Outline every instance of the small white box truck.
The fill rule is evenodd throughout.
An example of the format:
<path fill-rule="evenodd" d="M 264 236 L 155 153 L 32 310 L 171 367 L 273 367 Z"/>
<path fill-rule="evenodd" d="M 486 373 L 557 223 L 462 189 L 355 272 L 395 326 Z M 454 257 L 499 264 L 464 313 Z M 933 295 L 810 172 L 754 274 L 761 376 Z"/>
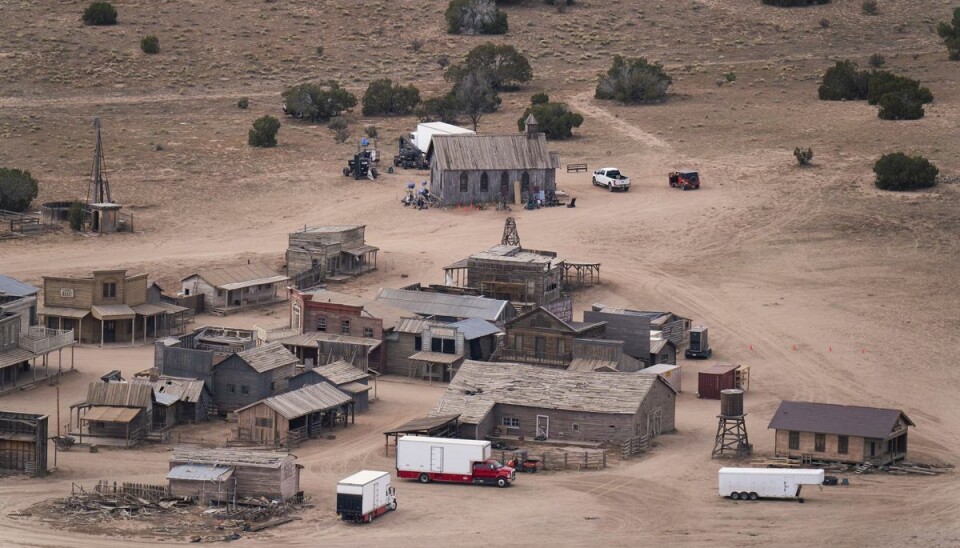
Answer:
<path fill-rule="evenodd" d="M 504 465 L 491 457 L 491 445 L 490 441 L 425 437 L 408 435 L 400 438 L 397 443 L 397 477 L 407 479 L 416 479 L 422 483 L 437 481 L 496 485 L 500 487 L 506 487 L 515 481 L 516 474 L 514 469 Z"/>
<path fill-rule="evenodd" d="M 341 520 L 362 523 L 369 522 L 388 511 L 397 509 L 397 502 L 395 492 L 390 482 L 391 478 L 388 472 L 364 470 L 356 473 L 340 481 L 337 485 L 337 495 L 336 510 Z"/>
<path fill-rule="evenodd" d="M 802 503 L 800 493 L 803 485 L 822 485 L 825 471 L 814 469 L 741 468 L 726 467 L 719 470 L 719 496 L 737 500 L 757 500 L 758 498 L 795 499 Z"/>

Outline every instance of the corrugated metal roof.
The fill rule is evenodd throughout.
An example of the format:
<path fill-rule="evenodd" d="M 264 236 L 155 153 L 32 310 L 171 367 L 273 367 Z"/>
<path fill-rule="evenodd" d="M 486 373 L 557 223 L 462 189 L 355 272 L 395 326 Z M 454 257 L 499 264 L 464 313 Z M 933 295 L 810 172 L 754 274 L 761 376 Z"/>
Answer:
<path fill-rule="evenodd" d="M 253 263 L 245 265 L 198 271 L 197 273 L 182 279 L 183 281 L 195 275 L 201 278 L 214 287 L 224 289 L 236 289 L 249 286 L 288 280 L 288 277 L 280 275 L 270 267 L 261 263 Z"/>
<path fill-rule="evenodd" d="M 343 360 L 339 360 L 328 364 L 316 367 L 312 370 L 321 375 L 335 385 L 339 385 L 369 378 L 370 376 L 367 372 Z"/>
<path fill-rule="evenodd" d="M 456 327 L 463 335 L 465 340 L 472 340 L 486 336 L 493 335 L 501 332 L 497 326 L 485 320 L 477 318 L 469 318 L 464 320 L 450 324 L 451 327 Z"/>
<path fill-rule="evenodd" d="M 448 414 L 450 415 L 429 416 L 429 417 L 414 419 L 405 423 L 400 426 L 388 431 L 383 434 L 415 433 L 423 433 L 443 426 L 459 418 L 460 414 Z"/>
<path fill-rule="evenodd" d="M 365 225 L 361 225 L 325 225 L 309 227 L 298 230 L 291 234 L 312 233 L 333 233 L 346 232 L 361 228 L 365 228 Z"/>
<path fill-rule="evenodd" d="M 37 313 L 46 317 L 59 317 L 75 319 L 81 319 L 90 314 L 90 309 L 80 309 L 64 307 L 55 307 L 45 306 Z"/>
<path fill-rule="evenodd" d="M 345 383 L 347 384 L 338 385 L 338 389 L 339 389 L 349 394 L 357 394 L 369 391 L 373 388 L 371 386 L 362 384 L 358 382 Z"/>
<path fill-rule="evenodd" d="M 145 408 L 151 405 L 153 390 L 152 383 L 146 382 L 91 382 L 88 387 L 87 404 L 97 406 L 112 406 Z"/>
<path fill-rule="evenodd" d="M 402 318 L 393 331 L 400 333 L 421 334 L 426 327 L 431 326 L 443 326 L 448 325 L 440 322 L 418 318 Z"/>
<path fill-rule="evenodd" d="M 94 318 L 106 320 L 123 319 L 133 319 L 136 315 L 135 311 L 129 306 L 125 304 L 113 304 L 111 305 L 94 305 L 91 310 Z"/>
<path fill-rule="evenodd" d="M 553 409 L 605 414 L 635 414 L 655 383 L 662 382 L 669 387 L 659 376 L 614 372 L 602 374 L 546 368 L 519 364 L 465 360 L 448 386 L 434 415 L 461 413 L 461 421 L 476 425 L 475 419 L 485 416 L 479 413 L 497 403 L 544 409 Z"/>
<path fill-rule="evenodd" d="M 376 339 L 349 336 L 318 332 L 311 333 L 299 334 L 279 339 L 275 341 L 284 345 L 303 347 L 316 348 L 321 341 L 360 345 L 368 347 L 368 352 L 373 350 L 380 346 L 382 342 Z"/>
<path fill-rule="evenodd" d="M 431 316 L 450 317 L 462 319 L 471 318 L 478 318 L 489 321 L 496 322 L 503 313 L 504 309 L 510 305 L 508 301 L 481 297 L 384 288 L 378 293 L 377 300 L 408 311 L 424 316 Z"/>
<path fill-rule="evenodd" d="M 437 363 L 451 365 L 464 358 L 462 355 L 454 354 L 448 354 L 437 352 L 425 351 L 421 351 L 409 356 L 408 359 L 416 361 L 422 361 L 430 363 Z"/>
<path fill-rule="evenodd" d="M 237 414 L 261 404 L 266 405 L 289 420 L 294 419 L 315 412 L 334 408 L 352 401 L 352 397 L 329 384 L 321 382 L 279 395 L 270 397 L 236 410 Z"/>
<path fill-rule="evenodd" d="M 102 406 L 92 406 L 81 417 L 83 421 L 109 422 L 118 423 L 129 423 L 141 412 L 141 408 Z"/>
<path fill-rule="evenodd" d="M 264 345 L 237 353 L 236 356 L 241 359 L 259 373 L 261 373 L 285 366 L 297 363 L 297 357 L 290 352 L 279 342 L 272 342 Z"/>
<path fill-rule="evenodd" d="M 193 446 L 177 446 L 174 450 L 170 463 L 191 464 L 208 464 L 243 467 L 253 467 L 279 469 L 285 460 L 297 457 L 291 454 L 267 450 L 224 448 L 208 448 Z"/>
<path fill-rule="evenodd" d="M 0 351 L 0 368 L 8 367 L 8 366 L 21 363 L 27 361 L 36 357 L 37 356 L 30 351 L 17 347 L 4 351 Z"/>
<path fill-rule="evenodd" d="M 222 481 L 232 476 L 233 469 L 229 467 L 203 464 L 188 464 L 174 466 L 167 475 L 167 479 L 172 480 L 218 481 Z"/>
<path fill-rule="evenodd" d="M 200 400 L 204 386 L 204 381 L 199 379 L 192 379 L 176 377 L 162 377 L 153 383 L 154 394 L 159 404 L 161 400 L 161 395 L 175 398 L 174 401 L 183 401 L 187 403 L 196 403 Z"/>
<path fill-rule="evenodd" d="M 512 134 L 510 135 L 435 135 L 432 140 L 433 155 L 440 170 L 514 170 L 537 169 L 555 169 L 559 167 L 548 151 L 545 137 L 541 134 L 533 139 L 524 134 Z"/>
<path fill-rule="evenodd" d="M 895 409 L 877 408 L 808 402 L 782 401 L 768 427 L 772 429 L 844 435 L 878 439 L 884 439 L 892 433 L 901 415 L 908 426 L 915 425 L 902 411 Z"/>
<path fill-rule="evenodd" d="M 365 254 L 370 252 L 379 251 L 379 248 L 371 245 L 363 244 L 358 244 L 360 245 L 341 246 L 341 252 L 357 257 L 360 257 Z"/>
<path fill-rule="evenodd" d="M 381 319 L 384 330 L 394 328 L 404 315 L 409 313 L 404 309 L 392 306 L 390 304 L 367 299 L 349 294 L 322 289 L 304 292 L 304 294 L 309 295 L 312 302 L 337 304 L 364 308 L 362 312 L 371 317 Z"/>
<path fill-rule="evenodd" d="M 0 275 L 0 292 L 4 293 L 8 296 L 13 297 L 24 297 L 36 295 L 39 291 L 39 288 L 23 282 L 11 277 Z"/>
<path fill-rule="evenodd" d="M 145 303 L 131 307 L 136 314 L 143 316 L 154 316 L 168 312 L 168 308 L 155 304 Z"/>
<path fill-rule="evenodd" d="M 739 365 L 717 364 L 701 372 L 702 373 L 714 375 L 723 375 L 728 373 L 739 368 Z"/>

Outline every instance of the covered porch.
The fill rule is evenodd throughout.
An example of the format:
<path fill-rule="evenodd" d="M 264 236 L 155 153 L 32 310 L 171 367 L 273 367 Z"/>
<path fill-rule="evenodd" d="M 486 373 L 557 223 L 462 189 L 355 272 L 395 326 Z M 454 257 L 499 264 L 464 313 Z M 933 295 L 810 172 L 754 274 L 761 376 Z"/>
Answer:
<path fill-rule="evenodd" d="M 37 313 L 44 318 L 43 323 L 48 329 L 65 330 L 72 330 L 74 335 L 74 340 L 81 343 L 88 342 L 93 342 L 89 337 L 84 341 L 84 319 L 90 314 L 90 310 L 86 309 L 78 309 L 63 307 L 44 307 Z M 88 332 L 92 330 L 90 320 L 86 323 Z"/>
<path fill-rule="evenodd" d="M 135 326 L 142 336 L 140 340 L 145 340 L 149 337 L 158 338 L 183 333 L 187 322 L 187 308 L 168 303 L 145 303 L 131 307 L 136 315 Z"/>
<path fill-rule="evenodd" d="M 225 284 L 216 287 L 217 292 L 214 298 L 215 305 L 211 312 L 218 314 L 227 314 L 248 308 L 272 304 L 286 300 L 285 291 L 281 291 L 290 277 L 277 275 L 269 277 Z"/>
<path fill-rule="evenodd" d="M 341 247 L 341 258 L 339 271 L 343 274 L 356 275 L 362 274 L 377 269 L 377 255 L 379 248 L 374 246 L 366 245 L 359 245 L 351 247 Z"/>
<path fill-rule="evenodd" d="M 104 343 L 130 342 L 131 346 L 135 344 L 136 326 L 136 313 L 131 307 L 125 304 L 118 304 L 114 305 L 94 305 L 91 310 L 94 320 L 99 320 L 99 346 L 102 347 Z"/>
<path fill-rule="evenodd" d="M 72 330 L 59 330 L 33 326 L 20 334 L 17 347 L 0 352 L 0 394 L 27 386 L 50 377 L 58 375 L 64 371 L 63 362 L 63 350 L 69 346 L 70 352 L 69 370 L 74 370 L 74 355 L 73 351 L 74 335 Z M 51 371 L 52 360 L 51 356 L 55 351 L 57 356 L 56 369 Z"/>
<path fill-rule="evenodd" d="M 415 362 L 419 362 L 418 366 L 410 369 L 410 376 L 414 378 L 419 378 L 431 382 L 435 381 L 440 382 L 449 382 L 453 377 L 464 359 L 462 355 L 428 351 L 420 351 L 407 358 Z"/>
<path fill-rule="evenodd" d="M 143 408 L 138 408 L 107 406 L 92 406 L 84 404 L 70 406 L 71 420 L 75 408 L 77 413 L 76 431 L 71 429 L 69 435 L 78 437 L 78 443 L 84 443 L 84 437 L 91 444 L 97 444 L 129 448 L 137 445 L 143 440 L 147 433 L 143 423 Z"/>

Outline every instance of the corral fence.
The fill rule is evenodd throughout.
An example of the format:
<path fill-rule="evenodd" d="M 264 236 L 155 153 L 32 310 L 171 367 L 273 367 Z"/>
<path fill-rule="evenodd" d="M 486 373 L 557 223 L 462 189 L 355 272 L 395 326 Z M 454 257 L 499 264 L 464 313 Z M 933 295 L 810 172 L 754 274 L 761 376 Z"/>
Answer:
<path fill-rule="evenodd" d="M 116 481 L 112 482 L 108 480 L 99 480 L 94 489 L 97 494 L 110 496 L 125 495 L 146 499 L 158 500 L 169 496 L 169 489 L 167 485 L 146 484 L 123 482 L 119 484 Z M 73 492 L 78 488 L 80 493 L 83 493 L 83 488 L 74 484 Z"/>
<path fill-rule="evenodd" d="M 635 455 L 650 449 L 650 441 L 648 435 L 642 435 L 624 440 L 621 444 L 621 455 L 623 459 L 626 459 L 633 455 Z"/>
<path fill-rule="evenodd" d="M 586 163 L 571 163 L 566 165 L 566 169 L 568 173 L 583 172 L 587 172 L 588 168 Z"/>

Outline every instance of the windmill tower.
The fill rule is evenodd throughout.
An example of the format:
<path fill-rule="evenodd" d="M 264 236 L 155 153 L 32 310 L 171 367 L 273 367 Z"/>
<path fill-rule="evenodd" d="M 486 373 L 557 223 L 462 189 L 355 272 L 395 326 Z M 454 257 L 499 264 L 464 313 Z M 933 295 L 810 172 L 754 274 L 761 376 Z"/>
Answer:
<path fill-rule="evenodd" d="M 96 133 L 96 140 L 92 172 L 87 191 L 87 207 L 91 214 L 90 227 L 93 232 L 103 233 L 116 232 L 122 229 L 119 220 L 119 211 L 122 206 L 112 202 L 109 183 L 106 177 L 102 143 L 100 119 L 95 117 L 94 126 Z"/>
<path fill-rule="evenodd" d="M 722 457 L 728 455 L 740 457 L 750 455 L 753 447 L 749 443 L 745 423 L 745 416 L 743 402 L 744 390 L 736 389 L 721 390 L 721 411 L 718 417 L 718 426 L 712 458 Z"/>
<path fill-rule="evenodd" d="M 515 219 L 511 217 L 506 218 L 501 244 L 502 245 L 520 246 L 520 238 L 517 229 Z"/>

